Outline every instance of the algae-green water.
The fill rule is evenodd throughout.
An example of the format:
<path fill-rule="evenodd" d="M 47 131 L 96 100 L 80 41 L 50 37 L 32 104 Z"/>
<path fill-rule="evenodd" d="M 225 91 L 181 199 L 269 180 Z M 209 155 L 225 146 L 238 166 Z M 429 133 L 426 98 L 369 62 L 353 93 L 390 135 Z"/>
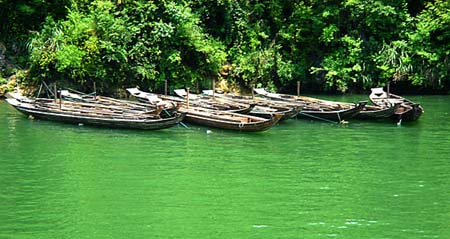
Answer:
<path fill-rule="evenodd" d="M 197 238 L 439 238 L 450 238 L 450 96 L 414 96 L 410 98 L 424 105 L 425 113 L 417 122 L 397 124 L 391 121 L 369 122 L 352 120 L 346 125 L 337 125 L 324 122 L 304 120 L 288 120 L 265 132 L 243 133 L 213 129 L 192 125 L 187 129 L 181 126 L 157 131 L 143 131 L 99 128 L 28 119 L 5 102 L 0 100 L 0 238 Z M 367 98 L 365 96 L 333 97 L 333 99 L 350 101 Z"/>

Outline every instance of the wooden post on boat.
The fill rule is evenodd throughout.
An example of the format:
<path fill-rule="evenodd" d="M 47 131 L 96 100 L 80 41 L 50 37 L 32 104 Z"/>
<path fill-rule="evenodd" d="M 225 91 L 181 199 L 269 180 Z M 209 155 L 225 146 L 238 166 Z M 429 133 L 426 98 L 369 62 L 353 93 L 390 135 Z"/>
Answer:
<path fill-rule="evenodd" d="M 54 92 L 55 105 L 57 102 L 57 86 L 55 82 L 54 87 L 54 91 L 53 94 Z"/>
<path fill-rule="evenodd" d="M 93 84 L 94 92 L 94 100 L 97 100 L 96 93 L 96 84 L 94 80 Z"/>
<path fill-rule="evenodd" d="M 164 96 L 165 94 L 167 97 L 168 89 L 168 82 L 169 81 L 165 80 L 164 92 Z"/>
<path fill-rule="evenodd" d="M 300 81 L 297 81 L 297 96 L 301 95 L 300 94 Z"/>
<path fill-rule="evenodd" d="M 390 88 L 390 82 L 388 82 L 387 85 L 387 97 L 389 100 Z"/>
<path fill-rule="evenodd" d="M 213 91 L 212 96 L 214 100 L 215 97 L 215 79 L 213 79 L 212 82 L 212 89 Z"/>
<path fill-rule="evenodd" d="M 187 88 L 186 91 L 186 95 L 187 105 L 188 110 L 189 108 L 189 90 L 191 89 Z"/>
<path fill-rule="evenodd" d="M 38 97 L 40 96 L 43 84 L 41 83 L 40 87 L 39 88 L 38 92 L 36 96 L 36 98 L 40 98 Z"/>
<path fill-rule="evenodd" d="M 252 95 L 252 99 L 256 98 L 255 97 L 254 94 L 254 86 L 252 86 L 251 91 Z"/>
<path fill-rule="evenodd" d="M 62 107 L 62 95 L 60 91 L 59 98 L 59 109 L 63 108 Z"/>

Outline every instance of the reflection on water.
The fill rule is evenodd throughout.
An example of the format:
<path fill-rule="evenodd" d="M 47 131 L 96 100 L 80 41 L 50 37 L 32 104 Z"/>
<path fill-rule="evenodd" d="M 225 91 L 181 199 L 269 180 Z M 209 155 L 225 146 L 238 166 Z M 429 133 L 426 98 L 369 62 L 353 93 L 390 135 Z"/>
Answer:
<path fill-rule="evenodd" d="M 157 131 L 145 131 L 102 129 L 28 119 L 3 102 L 0 103 L 0 238 L 256 238 L 450 238 L 449 190 L 450 172 L 448 157 L 450 150 L 449 97 L 439 96 L 413 97 L 424 105 L 425 113 L 420 121 L 400 126 L 388 121 L 376 122 L 353 121 L 344 126 L 314 121 L 289 120 L 266 132 L 245 134 L 190 125 L 190 129 L 179 127 Z M 341 100 L 359 100 L 360 96 L 351 96 Z"/>

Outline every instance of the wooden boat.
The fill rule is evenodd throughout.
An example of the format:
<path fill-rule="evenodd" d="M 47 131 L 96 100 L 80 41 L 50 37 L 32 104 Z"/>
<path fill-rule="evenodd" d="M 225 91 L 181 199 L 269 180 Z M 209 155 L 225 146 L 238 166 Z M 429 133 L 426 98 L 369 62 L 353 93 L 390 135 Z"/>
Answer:
<path fill-rule="evenodd" d="M 223 100 L 241 103 L 247 104 L 252 105 L 250 104 L 255 104 L 255 106 L 248 114 L 260 117 L 267 118 L 271 118 L 273 114 L 279 114 L 283 117 L 279 120 L 285 120 L 295 118 L 302 108 L 294 105 L 278 104 L 269 100 L 262 98 L 257 97 L 253 98 L 246 96 L 241 96 L 230 94 L 225 94 L 215 93 L 211 90 L 204 90 L 202 94 L 209 97 L 213 97 L 219 101 Z"/>
<path fill-rule="evenodd" d="M 162 106 L 163 109 L 161 113 L 165 116 L 169 117 L 174 114 L 177 110 L 179 106 L 170 102 L 160 102 L 156 104 L 151 104 L 138 102 L 134 101 L 122 100 L 108 97 L 89 94 L 85 94 L 81 92 L 77 92 L 66 90 L 61 90 L 60 93 L 61 97 L 69 101 L 78 102 L 82 102 L 96 104 L 100 104 L 105 106 L 114 107 L 119 107 L 123 109 L 137 110 L 144 111 L 148 111 L 153 110 Z"/>
<path fill-rule="evenodd" d="M 259 89 L 254 89 L 256 93 L 265 97 L 273 100 L 279 102 L 288 102 L 297 105 L 302 108 L 297 117 L 317 119 L 321 120 L 343 122 L 341 121 L 347 120 L 359 114 L 359 113 L 365 106 L 368 103 L 364 101 L 354 104 L 348 103 L 344 103 L 331 101 L 318 99 L 310 97 L 300 96 L 296 96 L 284 94 L 269 93 L 264 88 L 257 88 Z"/>
<path fill-rule="evenodd" d="M 223 111 L 211 110 L 199 107 L 195 107 L 185 108 L 181 107 L 179 111 L 186 113 L 185 121 L 195 124 L 211 127 L 223 129 L 239 131 L 244 132 L 254 132 L 267 130 L 274 126 L 277 122 L 281 119 L 282 115 L 274 114 L 269 119 L 248 115 Z"/>
<path fill-rule="evenodd" d="M 61 101 L 55 102 L 55 100 L 39 98 L 38 99 L 28 98 L 16 93 L 10 93 L 6 101 L 15 108 L 24 114 L 34 118 L 55 121 L 78 124 L 82 124 L 106 127 L 117 128 L 142 129 L 149 130 L 168 128 L 173 126 L 180 122 L 184 118 L 185 114 L 176 112 L 175 116 L 162 118 L 160 115 L 161 109 L 154 111 L 139 111 L 106 106 L 101 106 L 97 104 L 78 103 L 66 101 Z"/>
<path fill-rule="evenodd" d="M 245 114 L 251 111 L 254 105 L 236 103 L 226 102 L 220 102 L 215 100 L 211 100 L 203 98 L 198 95 L 194 94 L 190 94 L 189 99 L 189 106 L 194 107 L 199 107 L 214 110 L 224 111 L 236 113 L 240 113 Z M 136 88 L 127 88 L 126 90 L 132 95 L 137 98 L 140 102 L 149 103 L 147 102 L 153 103 L 161 101 L 171 102 L 178 103 L 182 105 L 187 106 L 186 91 L 182 90 L 176 90 L 181 97 L 164 95 L 156 94 L 142 91 Z"/>
<path fill-rule="evenodd" d="M 292 108 L 288 108 L 276 107 L 278 108 L 270 107 L 266 107 L 258 105 L 257 105 L 247 114 L 251 115 L 264 118 L 269 118 L 273 117 L 274 114 L 278 114 L 282 116 L 281 117 L 280 121 L 281 121 L 293 118 L 297 116 L 297 115 L 300 111 L 300 109 Z"/>
<path fill-rule="evenodd" d="M 278 114 L 272 114 L 270 119 L 237 113 L 194 106 L 188 106 L 184 104 L 180 107 L 179 111 L 186 114 L 184 121 L 195 124 L 210 127 L 232 130 L 246 132 L 252 132 L 268 130 L 272 127 L 281 119 L 282 115 Z M 146 101 L 154 104 L 163 101 L 169 100 L 172 98 L 162 96 L 164 100 L 158 97 L 160 95 L 157 95 L 141 91 L 135 88 L 130 88 L 126 90 L 134 96 L 142 101 Z"/>
<path fill-rule="evenodd" d="M 276 103 L 276 102 L 264 98 L 258 97 L 243 96 L 239 96 L 231 94 L 224 94 L 214 93 L 215 97 L 224 98 L 231 100 L 241 101 L 244 102 L 253 101 L 257 104 L 254 109 L 261 105 L 266 105 L 272 108 L 284 107 L 293 109 L 298 108 L 298 112 L 294 114 L 288 115 L 288 117 L 295 117 L 301 110 L 301 108 L 287 102 Z M 381 107 L 372 105 L 368 105 L 366 104 L 362 110 L 354 118 L 361 119 L 377 119 L 388 118 L 392 116 L 398 105 L 393 105 L 392 107 L 386 108 Z M 349 103 L 340 102 L 338 103 L 343 105 L 348 104 L 348 107 L 352 107 L 353 104 Z M 212 90 L 202 91 L 208 95 L 212 95 Z M 284 115 L 282 119 L 283 120 L 286 115 Z"/>
<path fill-rule="evenodd" d="M 396 104 L 400 105 L 396 109 L 394 114 L 391 117 L 392 119 L 400 121 L 414 121 L 420 118 L 424 111 L 420 104 L 415 103 L 403 97 L 393 94 L 389 93 L 389 94 L 384 91 L 383 88 L 372 88 L 371 93 L 369 97 L 373 104 L 385 108 L 391 107 Z"/>
<path fill-rule="evenodd" d="M 205 108 L 225 111 L 237 113 L 247 114 L 254 108 L 255 104 L 251 103 L 249 104 L 222 100 L 222 101 L 209 97 L 204 96 L 197 94 L 189 93 L 189 100 L 190 104 L 194 103 L 194 106 L 199 106 Z M 177 94 L 177 95 L 187 101 L 187 92 L 183 89 L 177 89 L 173 91 Z M 161 96 L 162 99 L 165 99 L 164 96 Z"/>
<path fill-rule="evenodd" d="M 399 104 L 395 104 L 389 107 L 383 107 L 371 105 L 366 105 L 354 118 L 366 120 L 389 119 L 392 116 L 400 105 Z"/>

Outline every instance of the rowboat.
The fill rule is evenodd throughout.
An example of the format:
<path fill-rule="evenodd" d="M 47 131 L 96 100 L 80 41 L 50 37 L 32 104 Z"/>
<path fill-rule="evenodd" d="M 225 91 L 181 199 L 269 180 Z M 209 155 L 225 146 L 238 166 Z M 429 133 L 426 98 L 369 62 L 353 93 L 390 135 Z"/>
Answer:
<path fill-rule="evenodd" d="M 10 93 L 6 101 L 19 111 L 26 115 L 39 119 L 77 124 L 82 124 L 105 127 L 116 128 L 142 129 L 149 130 L 168 128 L 173 126 L 180 122 L 184 118 L 185 114 L 181 113 L 177 113 L 171 117 L 163 117 L 160 115 L 161 109 L 150 111 L 142 111 L 126 109 L 115 107 L 104 106 L 97 104 L 80 103 L 67 101 L 55 101 L 50 99 L 38 98 L 29 98 L 16 93 Z"/>
<path fill-rule="evenodd" d="M 203 108 L 213 109 L 218 110 L 231 112 L 238 113 L 247 114 L 254 108 L 255 104 L 251 103 L 247 104 L 248 103 L 243 103 L 228 101 L 223 101 L 225 100 L 220 101 L 211 97 L 204 96 L 199 94 L 189 93 L 189 102 L 194 104 L 194 106 L 199 106 Z M 188 93 L 183 89 L 177 89 L 173 91 L 177 95 L 186 101 L 187 101 L 188 97 Z M 165 96 L 161 96 L 162 99 L 166 99 Z"/>
<path fill-rule="evenodd" d="M 186 114 L 184 121 L 191 123 L 209 127 L 232 130 L 246 132 L 252 132 L 268 130 L 272 127 L 281 119 L 282 115 L 278 114 L 272 114 L 269 118 L 265 118 L 238 113 L 201 107 L 195 104 L 197 106 L 188 105 L 183 102 L 183 103 L 179 109 L 179 111 Z M 171 98 L 142 91 L 135 88 L 130 88 L 126 90 L 142 102 L 147 101 L 147 103 L 154 104 L 164 101 L 170 101 Z M 180 97 L 174 97 L 178 99 Z"/>
<path fill-rule="evenodd" d="M 279 111 L 276 112 L 284 115 L 282 119 L 294 117 L 301 111 L 301 108 L 291 103 L 285 101 L 281 102 L 274 101 L 266 98 L 259 97 L 243 96 L 231 94 L 222 94 L 215 92 L 213 96 L 220 98 L 224 98 L 229 100 L 241 102 L 245 103 L 248 102 L 252 102 L 257 103 L 253 111 L 259 106 L 266 106 L 277 109 L 280 108 L 296 109 L 297 111 L 296 113 L 295 109 L 292 113 Z M 369 105 L 366 104 L 360 112 L 354 118 L 360 119 L 371 120 L 388 118 L 392 116 L 399 105 L 392 105 L 391 107 L 385 108 L 379 106 Z M 204 90 L 203 93 L 212 96 L 213 94 L 212 90 Z M 353 103 L 339 102 L 340 105 L 348 105 L 348 107 L 352 107 Z M 308 97 L 310 99 L 312 98 Z"/>
<path fill-rule="evenodd" d="M 180 108 L 180 112 L 186 113 L 185 121 L 191 123 L 209 127 L 231 130 L 245 132 L 251 132 L 264 131 L 269 129 L 272 127 L 281 119 L 282 115 L 276 114 L 272 115 L 270 119 L 248 115 L 223 111 L 211 110 L 199 107 L 195 107 L 185 108 Z"/>
<path fill-rule="evenodd" d="M 265 118 L 271 118 L 273 114 L 279 114 L 283 117 L 279 120 L 285 120 L 293 118 L 297 116 L 301 109 L 300 107 L 293 105 L 282 104 L 278 104 L 275 102 L 258 97 L 243 96 L 231 94 L 225 94 L 215 93 L 211 90 L 204 90 L 203 95 L 214 98 L 220 101 L 229 101 L 246 104 L 255 104 L 255 106 L 248 114 Z"/>
<path fill-rule="evenodd" d="M 195 107 L 199 107 L 214 110 L 224 111 L 236 113 L 240 113 L 244 114 L 250 112 L 255 105 L 226 102 L 220 102 L 216 100 L 207 99 L 195 94 L 189 93 L 189 106 Z M 153 102 L 166 101 L 176 103 L 187 106 L 188 102 L 187 97 L 187 92 L 184 90 L 174 90 L 179 96 L 175 96 L 156 94 L 142 91 L 137 88 L 127 88 L 127 92 L 128 92 L 135 97 L 141 102 L 146 102 L 144 103 Z"/>
<path fill-rule="evenodd" d="M 98 104 L 112 108 L 119 107 L 122 109 L 125 109 L 145 111 L 153 110 L 162 106 L 162 110 L 161 114 L 165 116 L 169 117 L 175 113 L 179 106 L 170 102 L 160 102 L 157 104 L 151 104 L 125 100 L 117 99 L 109 97 L 102 96 L 89 94 L 85 94 L 81 92 L 78 92 L 66 90 L 60 90 L 59 92 L 62 98 L 68 101 L 77 102 L 82 102 L 94 104 Z"/>
<path fill-rule="evenodd" d="M 412 101 L 400 96 L 390 93 L 389 94 L 381 88 L 372 88 L 369 97 L 373 104 L 385 108 L 387 108 L 397 104 L 400 105 L 396 109 L 394 114 L 390 117 L 395 120 L 402 121 L 414 121 L 420 118 L 424 111 L 421 105 Z"/>
<path fill-rule="evenodd" d="M 367 102 L 363 101 L 359 102 L 355 104 L 338 102 L 331 101 L 318 99 L 310 97 L 300 96 L 296 96 L 284 94 L 271 93 L 262 88 L 253 89 L 257 94 L 272 100 L 279 102 L 287 102 L 291 104 L 294 104 L 302 108 L 297 117 L 306 118 L 324 120 L 328 120 L 340 122 L 347 120 L 359 114 L 360 111 L 366 106 Z"/>

